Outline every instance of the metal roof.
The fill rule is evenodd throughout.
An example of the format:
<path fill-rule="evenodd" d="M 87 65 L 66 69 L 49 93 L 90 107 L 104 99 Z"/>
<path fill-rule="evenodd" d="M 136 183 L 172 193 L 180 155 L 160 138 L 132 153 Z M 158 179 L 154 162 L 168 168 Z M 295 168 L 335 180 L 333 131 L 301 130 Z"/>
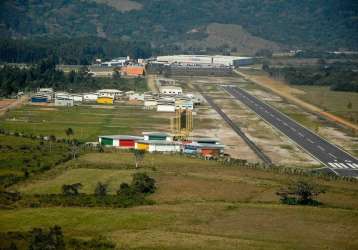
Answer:
<path fill-rule="evenodd" d="M 99 136 L 99 138 L 107 138 L 117 140 L 141 140 L 145 139 L 141 136 L 124 135 L 106 135 L 104 136 Z"/>

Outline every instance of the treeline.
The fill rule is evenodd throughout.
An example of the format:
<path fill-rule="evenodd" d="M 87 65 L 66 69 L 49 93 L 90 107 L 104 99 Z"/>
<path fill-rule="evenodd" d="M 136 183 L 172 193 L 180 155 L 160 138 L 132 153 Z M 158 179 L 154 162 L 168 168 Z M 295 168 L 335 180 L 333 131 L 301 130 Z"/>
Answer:
<path fill-rule="evenodd" d="M 115 57 L 124 56 L 128 55 L 132 58 L 147 58 L 151 56 L 152 50 L 149 43 L 137 41 L 127 41 L 119 39 L 112 39 L 110 40 L 102 38 L 90 36 L 70 38 L 62 37 L 56 37 L 52 38 L 46 37 L 27 39 L 18 39 L 4 38 L 0 39 L 0 62 L 15 63 L 37 63 L 44 59 L 47 59 L 50 55 L 56 58 L 59 64 L 80 65 L 88 65 L 94 62 L 95 58 L 103 58 L 107 59 Z"/>
<path fill-rule="evenodd" d="M 91 249 L 96 250 L 106 250 L 115 249 L 116 247 L 114 243 L 103 237 L 98 236 L 89 240 L 78 239 L 69 237 L 63 233 L 63 231 L 61 227 L 57 225 L 53 226 L 48 229 L 38 228 L 34 228 L 27 232 L 0 232 L 0 245 L 1 249 L 5 249 L 14 250 L 18 249 L 45 250 L 45 249 L 62 250 L 68 249 L 85 250 Z"/>
<path fill-rule="evenodd" d="M 295 67 L 291 66 L 287 67 L 271 67 L 268 65 L 263 65 L 263 69 L 271 75 L 269 76 L 276 78 L 284 80 L 291 84 L 296 85 L 304 85 L 325 86 L 329 86 L 331 90 L 340 91 L 345 91 L 358 92 L 358 73 L 356 69 L 350 65 L 346 65 L 342 63 L 329 64 L 331 65 L 309 66 Z"/>
<path fill-rule="evenodd" d="M 110 39 L 121 39 L 131 41 L 150 41 L 154 48 L 164 51 L 180 51 L 184 40 L 189 39 L 200 40 L 205 34 L 188 35 L 188 31 L 194 29 L 204 29 L 209 23 L 238 24 L 254 35 L 296 48 L 334 49 L 339 48 L 357 49 L 358 31 L 356 18 L 358 7 L 358 1 L 326 0 L 288 0 L 284 1 L 270 0 L 223 0 L 219 1 L 211 0 L 184 0 L 178 1 L 170 0 L 136 0 L 144 6 L 141 10 L 123 12 L 97 1 L 59 0 L 54 1 L 2 0 L 0 4 L 0 36 L 5 37 L 45 36 L 50 34 L 60 36 L 77 37 L 93 35 Z"/>
<path fill-rule="evenodd" d="M 139 91 L 143 91 L 147 89 L 147 87 L 145 79 L 139 78 L 121 78 L 118 74 L 113 78 L 95 78 L 88 74 L 87 68 L 83 68 L 78 72 L 72 71 L 68 74 L 66 74 L 62 71 L 56 69 L 56 64 L 57 60 L 53 58 L 50 58 L 28 68 L 22 68 L 14 66 L 8 66 L 6 65 L 0 68 L 0 96 L 10 96 L 22 91 L 33 91 L 40 87 L 51 87 L 57 90 L 73 92 L 84 92 L 97 90 L 103 88 L 111 88 L 120 89 L 126 91 L 132 90 Z"/>

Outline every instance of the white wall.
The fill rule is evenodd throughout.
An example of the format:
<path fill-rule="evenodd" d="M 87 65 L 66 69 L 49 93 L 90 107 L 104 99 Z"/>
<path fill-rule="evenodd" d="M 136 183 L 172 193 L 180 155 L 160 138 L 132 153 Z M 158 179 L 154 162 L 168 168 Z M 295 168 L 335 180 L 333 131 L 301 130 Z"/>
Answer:
<path fill-rule="evenodd" d="M 149 152 L 180 152 L 180 145 L 160 145 L 150 144 L 149 147 Z"/>
<path fill-rule="evenodd" d="M 173 105 L 158 105 L 157 107 L 157 111 L 160 112 L 175 112 L 175 106 Z"/>

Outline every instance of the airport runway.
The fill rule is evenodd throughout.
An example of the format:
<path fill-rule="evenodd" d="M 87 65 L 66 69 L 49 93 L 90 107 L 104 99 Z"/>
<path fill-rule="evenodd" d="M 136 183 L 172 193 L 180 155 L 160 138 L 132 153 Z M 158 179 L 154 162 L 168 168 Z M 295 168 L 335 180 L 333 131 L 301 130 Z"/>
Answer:
<path fill-rule="evenodd" d="M 263 119 L 284 134 L 315 158 L 336 174 L 342 176 L 358 177 L 358 160 L 348 153 L 317 135 L 296 122 L 281 112 L 269 105 L 261 101 L 247 92 L 240 88 L 231 86 L 222 86 L 226 91 L 235 98 L 243 103 L 256 113 Z"/>

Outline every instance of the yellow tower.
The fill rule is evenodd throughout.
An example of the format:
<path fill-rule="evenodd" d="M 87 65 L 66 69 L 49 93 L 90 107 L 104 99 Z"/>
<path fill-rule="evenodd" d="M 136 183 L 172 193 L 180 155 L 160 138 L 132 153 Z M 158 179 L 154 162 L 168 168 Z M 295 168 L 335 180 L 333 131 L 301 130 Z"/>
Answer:
<path fill-rule="evenodd" d="M 188 109 L 177 109 L 175 115 L 175 117 L 171 119 L 171 128 L 172 132 L 174 135 L 174 137 L 184 139 L 188 137 L 192 131 L 193 129 L 193 121 L 192 110 Z"/>

